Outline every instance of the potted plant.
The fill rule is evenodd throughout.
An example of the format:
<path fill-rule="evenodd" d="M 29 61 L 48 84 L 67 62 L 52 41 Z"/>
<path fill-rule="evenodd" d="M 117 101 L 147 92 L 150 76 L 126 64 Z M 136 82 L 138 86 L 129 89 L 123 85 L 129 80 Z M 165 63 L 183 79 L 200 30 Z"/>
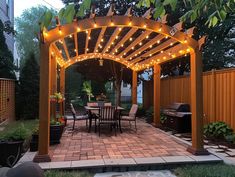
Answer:
<path fill-rule="evenodd" d="M 31 140 L 30 143 L 30 151 L 33 152 L 37 151 L 38 149 L 38 145 L 39 137 L 38 128 L 39 127 L 35 128 L 32 134 Z"/>
<path fill-rule="evenodd" d="M 29 131 L 25 128 L 23 124 L 20 125 L 20 126 L 13 130 L 5 133 L 0 138 L 0 165 L 2 166 L 6 166 L 11 167 L 15 165 L 21 156 L 22 150 L 22 146 L 25 140 L 29 135 Z"/>

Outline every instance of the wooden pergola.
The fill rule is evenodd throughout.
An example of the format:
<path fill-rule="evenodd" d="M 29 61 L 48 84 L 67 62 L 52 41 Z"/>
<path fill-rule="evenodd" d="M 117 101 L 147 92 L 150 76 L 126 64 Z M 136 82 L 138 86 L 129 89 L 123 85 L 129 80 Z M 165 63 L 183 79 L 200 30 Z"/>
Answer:
<path fill-rule="evenodd" d="M 191 65 L 191 101 L 192 123 L 192 146 L 188 148 L 190 152 L 197 155 L 206 153 L 203 147 L 203 112 L 202 89 L 202 61 L 200 49 L 206 38 L 202 38 L 198 41 L 192 38 L 194 29 L 183 30 L 181 22 L 171 27 L 166 25 L 166 20 L 157 21 L 151 20 L 151 10 L 149 10 L 141 17 L 131 16 L 129 8 L 124 16 L 115 16 L 111 7 L 106 17 L 97 17 L 92 13 L 89 18 L 79 21 L 75 21 L 70 24 L 62 25 L 58 24 L 57 27 L 49 31 L 41 31 L 40 56 L 40 106 L 39 115 L 40 119 L 39 132 L 39 150 L 34 159 L 35 162 L 41 162 L 50 161 L 49 150 L 49 131 L 51 109 L 50 104 L 50 95 L 55 93 L 58 89 L 63 95 L 65 92 L 65 69 L 78 62 L 90 59 L 106 59 L 118 62 L 133 70 L 132 91 L 132 103 L 137 103 L 137 77 L 139 71 L 152 67 L 154 71 L 154 123 L 157 127 L 160 123 L 160 98 L 161 94 L 160 89 L 161 64 L 189 54 Z M 57 88 L 57 67 L 61 68 L 59 69 L 60 88 Z"/>

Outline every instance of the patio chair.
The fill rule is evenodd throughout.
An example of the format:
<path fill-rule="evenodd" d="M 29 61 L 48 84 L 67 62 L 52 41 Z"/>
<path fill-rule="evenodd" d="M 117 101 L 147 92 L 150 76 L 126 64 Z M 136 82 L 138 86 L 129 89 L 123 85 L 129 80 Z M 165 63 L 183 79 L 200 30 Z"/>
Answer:
<path fill-rule="evenodd" d="M 86 120 L 86 128 L 88 124 L 87 125 L 88 118 L 89 118 L 87 114 L 85 115 L 83 115 L 77 116 L 77 114 L 74 108 L 72 103 L 70 103 L 71 110 L 73 117 L 73 122 L 74 120 L 73 125 L 73 131 L 75 127 L 75 122 L 81 120 Z"/>
<path fill-rule="evenodd" d="M 103 124 L 110 125 L 111 127 L 111 131 L 113 126 L 115 129 L 115 137 L 116 135 L 116 131 L 118 123 L 116 114 L 117 110 L 116 112 L 116 107 L 112 106 L 103 106 L 105 107 L 100 107 L 99 110 L 99 116 L 98 123 L 99 135 L 100 137 L 100 126 Z"/>
<path fill-rule="evenodd" d="M 138 105 L 137 104 L 133 104 L 128 115 L 125 115 L 121 116 L 121 121 L 129 121 L 130 126 L 131 128 L 131 122 L 135 122 L 135 128 L 137 131 L 136 120 L 136 114 L 138 110 Z"/>

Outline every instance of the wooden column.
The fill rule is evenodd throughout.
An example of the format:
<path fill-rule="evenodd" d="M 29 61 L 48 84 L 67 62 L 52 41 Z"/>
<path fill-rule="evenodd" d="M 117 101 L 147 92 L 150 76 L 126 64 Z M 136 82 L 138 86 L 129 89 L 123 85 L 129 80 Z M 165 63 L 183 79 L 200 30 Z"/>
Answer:
<path fill-rule="evenodd" d="M 155 63 L 153 72 L 154 76 L 153 78 L 154 80 L 153 84 L 154 90 L 153 88 L 154 95 L 153 102 L 154 108 L 153 112 L 154 110 L 154 125 L 156 126 L 160 126 L 160 82 L 161 70 L 161 66 L 157 64 L 156 65 Z"/>
<path fill-rule="evenodd" d="M 65 92 L 65 69 L 63 66 L 60 70 L 60 91 L 64 96 Z"/>
<path fill-rule="evenodd" d="M 39 113 L 39 143 L 38 152 L 34 158 L 34 162 L 47 162 L 51 161 L 51 159 L 48 153 L 49 151 L 49 136 L 50 114 L 50 75 L 51 77 L 50 67 L 49 44 L 44 43 L 46 44 L 41 43 L 40 46 L 40 84 Z"/>
<path fill-rule="evenodd" d="M 195 155 L 201 155 L 208 154 L 208 152 L 204 149 L 203 144 L 203 93 L 202 68 L 202 58 L 201 53 L 198 49 L 190 53 L 191 57 L 190 61 L 191 65 L 191 77 L 190 75 L 191 81 L 191 107 L 192 117 L 191 115 L 192 123 L 192 146 L 187 149 L 190 152 Z"/>
<path fill-rule="evenodd" d="M 50 95 L 52 95 L 56 93 L 57 91 L 57 62 L 55 57 L 51 57 L 51 82 Z M 56 118 L 56 102 L 52 102 L 51 105 L 51 117 Z"/>
<path fill-rule="evenodd" d="M 65 96 L 65 69 L 63 66 L 60 70 L 60 91 L 63 96 Z M 60 115 L 63 115 L 64 117 L 65 113 L 65 101 L 64 101 L 60 103 Z"/>
<path fill-rule="evenodd" d="M 132 79 L 132 104 L 137 104 L 137 83 L 138 73 L 137 72 L 133 70 Z"/>

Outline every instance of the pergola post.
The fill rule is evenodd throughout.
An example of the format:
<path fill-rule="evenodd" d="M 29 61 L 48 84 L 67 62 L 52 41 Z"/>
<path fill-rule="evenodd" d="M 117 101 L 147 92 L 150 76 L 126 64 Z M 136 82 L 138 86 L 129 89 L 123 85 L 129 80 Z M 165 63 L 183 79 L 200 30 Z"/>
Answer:
<path fill-rule="evenodd" d="M 39 143 L 38 152 L 34 158 L 33 162 L 47 162 L 51 161 L 51 159 L 48 153 L 49 151 L 49 138 L 50 134 L 49 130 L 50 120 L 50 79 L 51 74 L 50 67 L 51 63 L 50 58 L 50 45 L 46 43 L 40 43 L 40 90 L 39 117 Z"/>
<path fill-rule="evenodd" d="M 60 92 L 64 97 L 65 95 L 65 69 L 63 66 L 60 70 Z M 63 115 L 64 117 L 65 113 L 65 109 L 64 111 L 65 107 L 65 101 L 64 101 L 60 103 L 60 115 Z"/>
<path fill-rule="evenodd" d="M 208 154 L 208 152 L 204 149 L 203 144 L 203 92 L 202 69 L 202 58 L 201 53 L 198 48 L 193 51 L 191 51 L 190 56 L 191 56 L 190 60 L 191 66 L 190 65 L 191 74 L 190 79 L 191 77 L 191 110 L 192 114 L 191 118 L 192 122 L 192 146 L 187 149 L 190 152 L 195 155 L 201 155 Z"/>
<path fill-rule="evenodd" d="M 133 73 L 132 76 L 132 104 L 137 104 L 137 81 L 138 75 L 137 71 L 132 70 L 134 71 L 131 73 Z"/>
<path fill-rule="evenodd" d="M 57 92 L 57 62 L 55 57 L 51 56 L 51 82 L 50 95 L 52 95 Z M 54 118 L 56 118 L 56 104 L 57 103 L 53 102 L 51 104 L 51 116 Z"/>
<path fill-rule="evenodd" d="M 159 64 L 155 64 L 154 66 L 153 75 L 153 80 L 154 80 L 153 84 L 154 95 L 153 102 L 154 108 L 153 112 L 154 110 L 154 124 L 156 127 L 160 125 L 160 82 L 161 70 L 161 66 Z"/>

